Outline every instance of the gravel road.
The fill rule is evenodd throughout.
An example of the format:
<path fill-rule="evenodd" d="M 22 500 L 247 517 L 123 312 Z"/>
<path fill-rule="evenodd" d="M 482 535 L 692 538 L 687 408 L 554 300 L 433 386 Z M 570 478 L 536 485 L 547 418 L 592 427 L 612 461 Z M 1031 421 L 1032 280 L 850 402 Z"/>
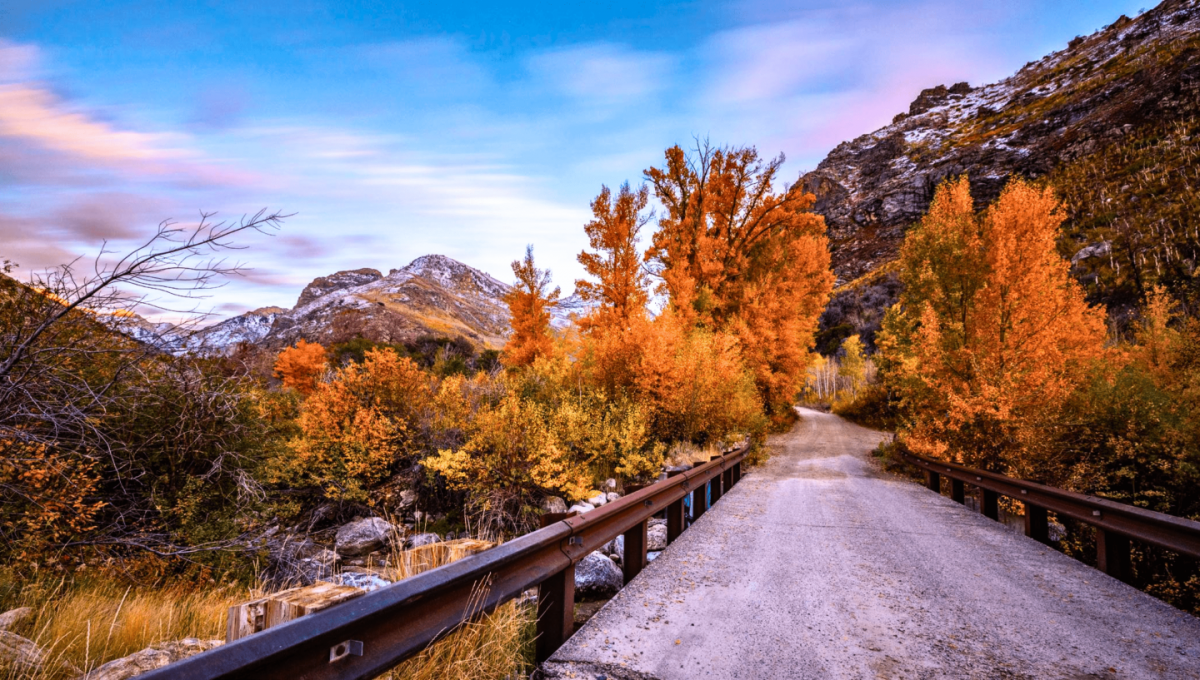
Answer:
<path fill-rule="evenodd" d="M 662 679 L 695 678 L 1200 678 L 1200 621 L 922 487 L 880 471 L 868 453 L 884 435 L 817 411 L 801 410 L 802 420 L 790 433 L 771 439 L 772 460 L 749 474 L 572 637 L 543 667 L 549 678 Z"/>

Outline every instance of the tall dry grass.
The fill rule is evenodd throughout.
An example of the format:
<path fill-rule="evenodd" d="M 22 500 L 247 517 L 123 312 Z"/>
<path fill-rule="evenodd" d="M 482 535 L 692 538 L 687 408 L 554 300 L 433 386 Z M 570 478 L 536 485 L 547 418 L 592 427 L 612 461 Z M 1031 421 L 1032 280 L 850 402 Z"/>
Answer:
<path fill-rule="evenodd" d="M 34 612 L 11 631 L 35 642 L 45 651 L 46 661 L 40 667 L 0 667 L 0 680 L 61 680 L 76 678 L 112 660 L 127 656 L 154 644 L 187 638 L 224 639 L 228 607 L 267 594 L 256 588 L 225 586 L 198 587 L 195 583 L 177 583 L 161 587 L 128 586 L 116 578 L 97 575 L 86 578 L 16 582 L 10 577 L 0 576 L 0 611 L 29 606 Z M 476 621 L 468 624 L 382 677 L 387 680 L 419 680 L 427 678 L 523 678 L 532 668 L 532 648 L 535 614 L 532 607 L 510 602 Z M 458 541 L 389 554 L 394 578 L 413 575 L 454 561 L 485 548 L 474 541 Z"/>
<path fill-rule="evenodd" d="M 39 667 L 10 666 L 0 672 L 0 677 L 9 680 L 54 680 L 77 677 L 107 662 L 133 653 L 157 643 L 192 637 L 207 639 L 223 639 L 227 607 L 251 596 L 247 589 L 219 588 L 200 590 L 186 583 L 157 588 L 139 588 L 122 584 L 114 579 L 97 576 L 73 581 L 36 580 L 22 585 L 4 604 L 4 608 L 30 607 L 34 612 L 11 631 L 36 642 L 45 652 L 46 661 Z"/>

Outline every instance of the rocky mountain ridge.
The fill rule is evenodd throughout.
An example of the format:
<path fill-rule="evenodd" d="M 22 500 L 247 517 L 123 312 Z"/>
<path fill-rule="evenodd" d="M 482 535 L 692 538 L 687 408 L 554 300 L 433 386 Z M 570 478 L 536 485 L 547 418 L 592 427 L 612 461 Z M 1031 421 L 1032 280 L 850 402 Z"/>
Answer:
<path fill-rule="evenodd" d="M 168 324 L 154 324 L 138 319 L 120 324 L 121 329 L 134 338 L 170 351 L 215 355 L 228 353 L 243 342 L 276 350 L 302 339 L 327 345 L 360 336 L 376 342 L 404 342 L 428 335 L 464 338 L 484 348 L 500 348 L 510 331 L 508 310 L 503 298 L 512 288 L 488 274 L 445 256 L 433 254 L 419 257 L 404 267 L 390 270 L 388 274 L 369 268 L 342 271 L 316 278 L 301 291 L 294 308 L 268 307 L 235 316 L 194 332 L 181 333 Z M 573 296 L 565 299 L 555 312 L 552 323 L 557 327 L 567 326 L 571 315 L 586 312 L 586 306 Z"/>
<path fill-rule="evenodd" d="M 1139 128 L 1192 115 L 1200 108 L 1200 11 L 1197 0 L 1169 0 L 1133 19 L 1124 17 L 1090 36 L 1073 39 L 1065 49 L 1051 54 L 999 82 L 974 88 L 966 83 L 928 88 L 887 126 L 839 145 L 813 170 L 799 179 L 817 198 L 816 211 L 825 216 L 833 245 L 834 266 L 840 283 L 849 282 L 895 257 L 904 229 L 922 216 L 940 180 L 968 173 L 980 208 L 994 199 L 1011 176 L 1042 177 L 1063 164 L 1095 152 Z"/>
<path fill-rule="evenodd" d="M 801 176 L 800 182 L 817 197 L 815 210 L 826 218 L 838 287 L 822 319 L 818 344 L 822 351 L 835 350 L 842 338 L 858 332 L 870 346 L 884 312 L 899 297 L 900 286 L 894 264 L 906 230 L 924 214 L 940 181 L 964 174 L 969 175 L 977 208 L 984 208 L 998 196 L 1011 177 L 1017 176 L 1051 182 L 1065 200 L 1066 219 L 1059 251 L 1075 265 L 1073 272 L 1085 284 L 1090 301 L 1108 304 L 1110 313 L 1128 319 L 1138 297 L 1127 293 L 1134 286 L 1112 283 L 1138 267 L 1159 270 L 1159 262 L 1174 255 L 1182 287 L 1195 287 L 1196 244 L 1178 240 L 1188 235 L 1182 225 L 1198 217 L 1189 214 L 1188 182 L 1129 177 L 1150 169 L 1162 176 L 1194 171 L 1186 167 L 1158 167 L 1178 161 L 1197 141 L 1190 131 L 1200 122 L 1200 0 L 1168 0 L 1135 18 L 1124 17 L 1086 37 L 1075 37 L 1064 49 L 1025 65 L 1016 74 L 999 82 L 976 87 L 962 83 L 923 90 L 905 112 L 897 114 L 889 125 L 836 146 L 816 169 Z M 1125 265 L 1111 255 L 1116 247 L 1110 244 L 1137 219 L 1134 206 L 1165 206 L 1163 224 L 1145 225 L 1145 234 L 1129 234 Z M 1081 208 L 1090 199 L 1068 190 L 1086 175 L 1085 183 L 1105 188 L 1090 192 L 1113 208 Z M 1155 152 L 1168 148 L 1177 161 L 1155 160 Z M 1141 145 L 1143 152 L 1113 153 L 1113 149 Z M 1098 170 L 1093 159 L 1105 159 Z"/>

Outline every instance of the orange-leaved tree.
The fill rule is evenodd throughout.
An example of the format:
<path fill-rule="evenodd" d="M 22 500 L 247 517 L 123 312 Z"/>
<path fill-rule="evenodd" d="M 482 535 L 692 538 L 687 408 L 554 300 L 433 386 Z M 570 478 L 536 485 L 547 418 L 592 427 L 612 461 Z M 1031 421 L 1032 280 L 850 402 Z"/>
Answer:
<path fill-rule="evenodd" d="M 649 198 L 649 189 L 645 185 L 635 192 L 625 182 L 614 199 L 608 187 L 604 186 L 592 203 L 593 219 L 584 226 L 592 252 L 584 251 L 577 257 L 585 271 L 597 280 L 576 280 L 576 291 L 583 300 L 597 303 L 596 309 L 579 323 L 586 330 L 601 326 L 626 326 L 631 318 L 644 316 L 648 299 L 649 278 L 643 269 L 641 256 L 638 250 L 638 238 L 641 230 L 651 219 L 645 211 Z"/>
<path fill-rule="evenodd" d="M 1016 475 L 1055 481 L 1070 473 L 1056 455 L 1049 436 L 1068 397 L 1083 383 L 1094 360 L 1103 356 L 1106 333 L 1104 308 L 1089 307 L 1078 284 L 1069 276 L 1069 264 L 1056 252 L 1056 236 L 1063 217 L 1053 192 L 1018 179 L 1011 181 L 996 202 L 983 214 L 975 215 L 966 177 L 942 183 L 926 216 L 907 236 L 900 255 L 905 293 L 887 315 L 879 344 L 885 381 L 901 392 L 911 421 L 906 437 L 908 445 L 922 453 Z"/>
<path fill-rule="evenodd" d="M 551 281 L 550 271 L 536 268 L 532 246 L 528 246 L 524 260 L 513 261 L 512 267 L 517 283 L 504 299 L 510 310 L 512 334 L 505 346 L 502 360 L 506 365 L 515 367 L 530 365 L 539 357 L 550 354 L 553 349 L 553 338 L 551 332 L 551 310 L 557 305 L 560 292 L 559 288 L 549 289 Z"/>
<path fill-rule="evenodd" d="M 714 149 L 704 144 L 690 156 L 677 146 L 667 150 L 665 167 L 646 170 L 645 175 L 666 210 L 646 256 L 663 279 L 661 290 L 669 296 L 672 309 L 683 321 L 716 330 L 730 330 L 740 339 L 743 357 L 753 372 L 763 404 L 776 416 L 788 412 L 801 386 L 818 319 L 834 285 L 823 218 L 811 211 L 816 199 L 796 184 L 776 192 L 775 181 L 784 156 L 764 161 L 753 147 Z"/>
<path fill-rule="evenodd" d="M 285 387 L 294 389 L 303 395 L 308 396 L 315 390 L 318 381 L 325 371 L 327 363 L 327 350 L 320 344 L 301 339 L 292 347 L 286 348 L 279 353 L 274 368 L 275 375 L 280 378 Z"/>

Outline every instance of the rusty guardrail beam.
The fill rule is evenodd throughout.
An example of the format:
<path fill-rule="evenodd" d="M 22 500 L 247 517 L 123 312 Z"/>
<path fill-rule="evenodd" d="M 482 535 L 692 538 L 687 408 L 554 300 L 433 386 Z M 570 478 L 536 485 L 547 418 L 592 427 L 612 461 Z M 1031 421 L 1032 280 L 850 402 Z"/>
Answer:
<path fill-rule="evenodd" d="M 473 618 L 477 618 L 532 587 L 539 587 L 537 660 L 544 660 L 573 633 L 574 564 L 619 535 L 626 535 L 627 564 L 625 577 L 630 580 L 645 564 L 645 532 L 649 517 L 667 510 L 669 540 L 682 531 L 682 502 L 686 495 L 726 479 L 739 480 L 747 446 L 692 469 L 670 477 L 585 514 L 566 517 L 543 528 L 483 552 L 409 578 L 322 611 L 277 626 L 138 677 L 147 680 L 205 680 L 253 678 L 288 680 L 363 680 L 380 675 Z M 644 539 L 636 546 L 639 533 Z"/>
<path fill-rule="evenodd" d="M 951 499 L 961 503 L 965 501 L 965 484 L 980 489 L 980 511 L 988 517 L 998 519 L 997 497 L 1004 496 L 1020 501 L 1026 505 L 1026 534 L 1043 542 L 1048 542 L 1048 510 L 1088 524 L 1096 528 L 1097 566 L 1118 579 L 1129 580 L 1130 538 L 1194 557 L 1200 557 L 1200 523 L 1108 500 L 930 458 L 909 452 L 898 452 L 901 458 L 926 472 L 927 487 L 940 493 L 942 475 L 951 479 Z"/>

